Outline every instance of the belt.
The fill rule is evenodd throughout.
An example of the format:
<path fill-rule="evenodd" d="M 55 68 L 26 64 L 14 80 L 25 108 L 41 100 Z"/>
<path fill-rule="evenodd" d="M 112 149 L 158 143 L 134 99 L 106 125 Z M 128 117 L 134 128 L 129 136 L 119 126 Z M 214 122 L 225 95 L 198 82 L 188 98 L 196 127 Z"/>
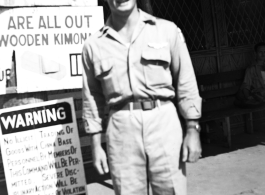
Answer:
<path fill-rule="evenodd" d="M 110 108 L 114 110 L 135 110 L 140 109 L 145 111 L 146 110 L 151 110 L 157 107 L 159 107 L 159 105 L 163 105 L 167 104 L 171 102 L 170 100 L 143 100 L 145 101 L 133 102 L 121 103 L 116 105 L 112 105 Z"/>

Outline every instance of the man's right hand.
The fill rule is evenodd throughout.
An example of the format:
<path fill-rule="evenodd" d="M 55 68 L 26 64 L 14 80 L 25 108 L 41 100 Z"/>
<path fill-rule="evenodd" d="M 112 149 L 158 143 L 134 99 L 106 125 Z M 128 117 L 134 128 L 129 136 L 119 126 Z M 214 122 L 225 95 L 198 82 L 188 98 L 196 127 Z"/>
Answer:
<path fill-rule="evenodd" d="M 106 154 L 101 145 L 101 135 L 100 133 L 98 134 L 92 135 L 91 138 L 92 151 L 93 163 L 94 166 L 97 170 L 100 175 L 101 175 L 105 174 L 109 172 L 109 168 L 108 167 Z"/>

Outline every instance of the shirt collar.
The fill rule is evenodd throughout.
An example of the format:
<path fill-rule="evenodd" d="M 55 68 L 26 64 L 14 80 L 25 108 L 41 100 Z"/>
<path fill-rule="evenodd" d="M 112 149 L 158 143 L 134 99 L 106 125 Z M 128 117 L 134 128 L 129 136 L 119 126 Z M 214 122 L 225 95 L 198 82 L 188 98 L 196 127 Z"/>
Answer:
<path fill-rule="evenodd" d="M 145 23 L 156 24 L 156 17 L 153 16 L 145 12 L 140 9 L 138 9 L 140 14 L 140 21 L 144 22 Z M 106 22 L 104 27 L 101 29 L 102 35 L 108 32 L 108 31 L 111 27 L 112 26 L 111 23 L 111 19 L 110 19 L 111 17 L 109 16 Z"/>
<path fill-rule="evenodd" d="M 156 22 L 156 17 L 153 16 L 145 12 L 140 9 L 139 8 L 140 16 L 140 20 L 146 23 L 148 22 L 152 24 L 155 24 Z"/>

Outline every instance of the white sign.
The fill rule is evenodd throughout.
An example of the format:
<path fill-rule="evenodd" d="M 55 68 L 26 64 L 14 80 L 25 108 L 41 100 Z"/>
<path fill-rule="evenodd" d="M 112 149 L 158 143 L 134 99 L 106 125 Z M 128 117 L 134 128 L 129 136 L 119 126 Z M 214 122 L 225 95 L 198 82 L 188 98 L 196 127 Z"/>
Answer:
<path fill-rule="evenodd" d="M 86 183 L 79 139 L 72 97 L 71 99 L 66 99 L 50 101 L 41 103 L 4 109 L 0 110 L 1 149 L 5 173 L 7 187 L 9 195 L 86 195 Z"/>
<path fill-rule="evenodd" d="M 82 69 L 81 56 L 82 48 L 86 39 L 92 34 L 99 30 L 104 24 L 103 11 L 103 7 L 46 7 L 44 8 L 21 8 L 4 11 L 0 15 L 0 56 L 1 60 L 0 85 L 0 94 L 6 94 L 7 79 L 7 70 L 11 70 L 13 50 L 15 53 L 15 67 L 17 79 L 17 93 L 67 89 L 82 88 Z"/>

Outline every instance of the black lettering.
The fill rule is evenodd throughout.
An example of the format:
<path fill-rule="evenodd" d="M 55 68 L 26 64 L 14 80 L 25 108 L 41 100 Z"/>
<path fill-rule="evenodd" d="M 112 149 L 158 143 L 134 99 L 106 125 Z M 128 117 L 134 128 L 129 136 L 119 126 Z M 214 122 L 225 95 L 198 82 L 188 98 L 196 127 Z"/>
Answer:
<path fill-rule="evenodd" d="M 74 36 L 74 42 L 75 44 L 79 44 L 79 34 L 75 33 Z"/>
<path fill-rule="evenodd" d="M 77 28 L 81 28 L 83 25 L 83 19 L 81 15 L 80 17 L 80 23 L 78 26 L 78 18 L 79 17 L 75 16 L 75 20 L 76 26 Z"/>
<path fill-rule="evenodd" d="M 48 40 L 48 34 L 44 34 L 46 35 L 42 34 L 42 45 L 49 45 L 49 40 L 48 42 L 49 38 Z"/>
<path fill-rule="evenodd" d="M 79 34 L 81 35 L 81 43 L 85 42 L 86 38 L 87 40 L 87 35 L 88 34 L 84 33 Z"/>
<path fill-rule="evenodd" d="M 22 16 L 18 16 L 17 20 L 18 24 L 18 28 L 19 30 L 21 26 L 22 29 L 26 29 L 24 28 L 25 18 Z"/>
<path fill-rule="evenodd" d="M 66 168 L 65 171 L 65 175 L 66 177 L 70 176 L 74 176 L 78 174 L 76 173 L 79 172 L 75 169 L 70 169 Z"/>
<path fill-rule="evenodd" d="M 55 174 L 57 174 L 57 178 L 63 178 L 63 171 L 58 172 Z"/>
<path fill-rule="evenodd" d="M 0 71 L 2 72 L 2 76 L 0 77 L 0 81 L 3 81 L 5 77 L 3 76 L 5 76 L 4 71 Z"/>
<path fill-rule="evenodd" d="M 44 20 L 43 16 L 40 16 L 39 23 L 39 29 L 42 28 L 46 29 L 47 28 Z"/>
<path fill-rule="evenodd" d="M 73 132 L 73 128 L 72 128 L 69 126 L 67 126 L 66 129 L 67 134 L 69 134 Z"/>
<path fill-rule="evenodd" d="M 26 17 L 27 23 L 27 29 L 32 29 L 34 28 L 30 26 L 31 22 L 30 19 L 32 19 L 32 16 L 28 16 Z"/>
<path fill-rule="evenodd" d="M 80 164 L 79 163 L 79 159 L 77 158 L 72 158 L 70 155 L 68 158 L 69 166 L 74 165 Z"/>
<path fill-rule="evenodd" d="M 64 34 L 65 40 L 65 44 L 72 44 L 73 42 L 72 33 L 66 34 L 67 33 Z M 67 37 L 67 35 L 68 35 L 68 36 Z"/>
<path fill-rule="evenodd" d="M 50 27 L 50 23 L 49 16 L 47 16 L 47 22 L 49 30 L 50 29 L 55 27 L 51 26 Z"/>
<path fill-rule="evenodd" d="M 58 179 L 55 185 L 57 186 L 55 187 L 66 187 L 67 185 L 66 181 L 62 181 Z"/>
<path fill-rule="evenodd" d="M 7 138 L 3 138 L 4 140 L 4 144 L 6 145 L 13 144 L 13 140 L 11 139 L 7 139 L 9 138 L 5 139 Z"/>
<path fill-rule="evenodd" d="M 90 25 L 90 21 L 89 21 L 92 16 L 90 15 L 86 15 L 84 16 L 87 20 L 87 26 L 89 29 Z"/>
<path fill-rule="evenodd" d="M 55 26 L 55 28 L 61 28 L 61 26 L 57 25 L 57 16 L 54 16 Z"/>
<path fill-rule="evenodd" d="M 59 136 L 64 135 L 65 134 L 63 129 L 57 132 L 58 137 Z"/>
<path fill-rule="evenodd" d="M 52 151 L 48 151 L 48 155 L 50 157 L 48 158 L 53 157 L 53 152 Z"/>
<path fill-rule="evenodd" d="M 85 187 L 83 186 L 78 186 L 80 187 L 68 188 L 62 188 L 62 191 L 63 195 L 70 195 L 78 193 L 83 192 L 85 191 Z"/>
<path fill-rule="evenodd" d="M 9 38 L 8 40 L 9 36 L 8 34 L 7 36 L 1 35 L 0 43 L 0 47 L 2 47 L 2 42 L 4 42 L 4 44 L 6 47 L 8 42 Z"/>
<path fill-rule="evenodd" d="M 66 160 L 63 158 L 59 159 L 61 160 L 61 163 L 62 167 L 67 167 L 68 165 L 67 160 Z"/>
<path fill-rule="evenodd" d="M 60 34 L 54 34 L 54 40 L 55 46 L 56 44 L 61 45 L 58 37 L 59 37 Z"/>
<path fill-rule="evenodd" d="M 13 18 L 12 15 L 9 19 L 8 28 L 8 30 L 12 28 L 15 29 L 16 29 L 16 26 Z M 2 36 L 3 36 L 3 35 L 2 34 Z"/>
<path fill-rule="evenodd" d="M 72 28 L 73 26 L 73 18 L 71 16 L 67 16 L 65 20 L 65 24 L 67 28 Z"/>
<path fill-rule="evenodd" d="M 39 41 L 40 34 L 35 34 L 35 44 L 36 46 L 40 46 L 40 42 L 39 44 L 40 39 Z"/>
<path fill-rule="evenodd" d="M 13 34 L 10 38 L 10 43 L 12 46 L 16 46 L 18 42 L 17 37 L 14 35 Z"/>
<path fill-rule="evenodd" d="M 29 46 L 36 45 L 34 46 L 49 45 L 49 39 L 48 34 L 30 34 L 24 35 L 24 34 L 17 36 L 13 34 L 14 35 L 1 35 L 0 38 L 0 47 L 4 46 L 8 46 L 9 43 L 12 46 L 18 46 L 16 45 L 25 46 L 25 45 Z M 56 40 L 56 39 L 54 40 L 59 41 L 58 39 Z"/>
<path fill-rule="evenodd" d="M 62 138 L 58 138 L 58 144 L 59 146 L 63 145 L 67 145 L 72 144 L 72 139 L 71 138 L 69 139 L 63 140 Z"/>
<path fill-rule="evenodd" d="M 21 46 L 22 46 L 26 45 L 27 41 L 26 37 L 23 35 L 22 34 L 19 38 L 19 42 Z M 22 42 L 21 38 L 22 39 L 23 37 L 24 41 Z"/>
<path fill-rule="evenodd" d="M 27 37 L 28 42 L 28 46 L 32 46 L 34 43 L 34 37 L 33 36 L 28 34 Z"/>
<path fill-rule="evenodd" d="M 73 185 L 78 184 L 77 180 L 78 179 L 74 177 L 70 177 L 70 184 Z"/>

